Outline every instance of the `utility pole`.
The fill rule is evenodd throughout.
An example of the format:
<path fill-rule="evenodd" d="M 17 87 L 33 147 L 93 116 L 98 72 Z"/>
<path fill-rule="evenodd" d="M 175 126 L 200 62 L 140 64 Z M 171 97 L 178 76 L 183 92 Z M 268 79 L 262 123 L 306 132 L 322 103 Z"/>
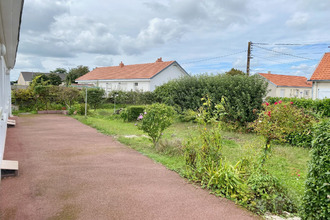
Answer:
<path fill-rule="evenodd" d="M 250 66 L 251 52 L 251 47 L 252 43 L 250 40 L 248 43 L 247 59 L 247 66 L 246 71 L 248 77 L 250 73 Z"/>

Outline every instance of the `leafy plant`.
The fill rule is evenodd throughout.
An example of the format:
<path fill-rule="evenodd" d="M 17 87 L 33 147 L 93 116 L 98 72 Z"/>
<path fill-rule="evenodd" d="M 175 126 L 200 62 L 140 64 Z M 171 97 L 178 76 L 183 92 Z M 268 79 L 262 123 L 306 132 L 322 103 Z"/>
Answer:
<path fill-rule="evenodd" d="M 304 132 L 309 129 L 311 129 L 311 125 L 313 121 L 312 117 L 306 114 L 300 109 L 294 106 L 293 103 L 284 103 L 280 101 L 273 104 L 265 103 L 263 104 L 265 111 L 260 113 L 258 118 L 251 126 L 257 133 L 262 135 L 266 138 L 264 148 L 263 163 L 268 155 L 271 149 L 271 144 L 270 146 L 272 140 L 277 140 L 285 142 L 287 137 L 295 133 L 300 133 Z"/>
<path fill-rule="evenodd" d="M 315 131 L 313 140 L 312 145 L 312 158 L 309 164 L 309 169 L 307 179 L 305 185 L 305 193 L 303 199 L 303 206 L 302 219 L 328 219 L 330 214 L 330 118 L 315 125 Z"/>
<path fill-rule="evenodd" d="M 145 111 L 140 115 L 138 119 L 140 119 L 142 123 L 139 123 L 138 128 L 142 130 L 147 133 L 150 138 L 151 138 L 154 145 L 155 147 L 162 135 L 162 132 L 173 123 L 173 119 L 175 112 L 173 108 L 164 104 L 163 104 L 156 103 L 146 107 Z"/>
<path fill-rule="evenodd" d="M 252 191 L 254 196 L 250 203 L 250 208 L 260 213 L 264 213 L 267 211 L 274 213 L 282 214 L 284 211 L 291 212 L 296 212 L 297 208 L 294 204 L 292 200 L 288 195 L 287 191 L 279 182 L 277 178 L 268 173 L 265 169 L 261 168 L 257 168 L 248 178 L 247 182 Z"/>
<path fill-rule="evenodd" d="M 87 90 L 87 101 L 91 106 L 94 110 L 94 111 L 101 105 L 104 100 L 103 98 L 105 94 L 105 91 L 103 89 L 97 88 L 91 88 Z M 85 99 L 85 93 L 83 93 Z"/>

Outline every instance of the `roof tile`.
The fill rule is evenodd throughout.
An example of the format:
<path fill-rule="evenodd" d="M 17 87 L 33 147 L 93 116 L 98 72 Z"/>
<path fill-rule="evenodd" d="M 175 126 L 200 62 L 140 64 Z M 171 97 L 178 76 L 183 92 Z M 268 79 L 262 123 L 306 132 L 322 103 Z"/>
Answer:
<path fill-rule="evenodd" d="M 281 75 L 276 74 L 264 73 L 259 73 L 259 74 L 274 84 L 278 86 L 298 87 L 312 87 L 312 83 L 307 81 L 307 78 L 302 76 Z"/>
<path fill-rule="evenodd" d="M 325 53 L 323 57 L 315 70 L 310 80 L 330 80 L 330 53 Z"/>
<path fill-rule="evenodd" d="M 97 68 L 86 74 L 76 79 L 77 81 L 84 80 L 93 80 L 116 79 L 149 79 L 151 78 L 175 62 L 176 61 L 169 61 L 165 62 L 158 60 L 156 62 L 152 63 L 143 64 L 125 65 L 121 62 L 118 66 L 105 67 L 101 67 Z"/>

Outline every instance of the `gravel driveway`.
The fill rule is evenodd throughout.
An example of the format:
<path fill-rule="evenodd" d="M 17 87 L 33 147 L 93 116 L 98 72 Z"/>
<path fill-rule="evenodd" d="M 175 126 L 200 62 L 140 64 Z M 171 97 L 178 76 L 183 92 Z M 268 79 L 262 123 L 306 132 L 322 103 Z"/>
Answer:
<path fill-rule="evenodd" d="M 189 183 L 174 172 L 118 142 L 111 137 L 104 135 L 89 127 L 69 117 L 61 115 L 29 115 L 18 118 L 16 127 L 8 129 L 4 159 L 18 160 L 20 168 L 18 177 L 14 177 L 3 179 L 0 186 L 0 219 L 17 219 L 21 220 L 36 219 L 93 219 L 97 220 L 108 219 L 190 219 L 259 219 L 257 217 L 235 205 L 233 202 L 211 195 L 206 191 Z"/>

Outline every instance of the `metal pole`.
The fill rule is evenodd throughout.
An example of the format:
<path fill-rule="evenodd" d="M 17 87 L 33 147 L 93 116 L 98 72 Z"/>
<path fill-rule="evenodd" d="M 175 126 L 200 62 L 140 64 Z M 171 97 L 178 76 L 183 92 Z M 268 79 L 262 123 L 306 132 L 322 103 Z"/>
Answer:
<path fill-rule="evenodd" d="M 85 105 L 85 119 L 87 116 L 87 86 L 86 88 L 86 92 Z"/>

